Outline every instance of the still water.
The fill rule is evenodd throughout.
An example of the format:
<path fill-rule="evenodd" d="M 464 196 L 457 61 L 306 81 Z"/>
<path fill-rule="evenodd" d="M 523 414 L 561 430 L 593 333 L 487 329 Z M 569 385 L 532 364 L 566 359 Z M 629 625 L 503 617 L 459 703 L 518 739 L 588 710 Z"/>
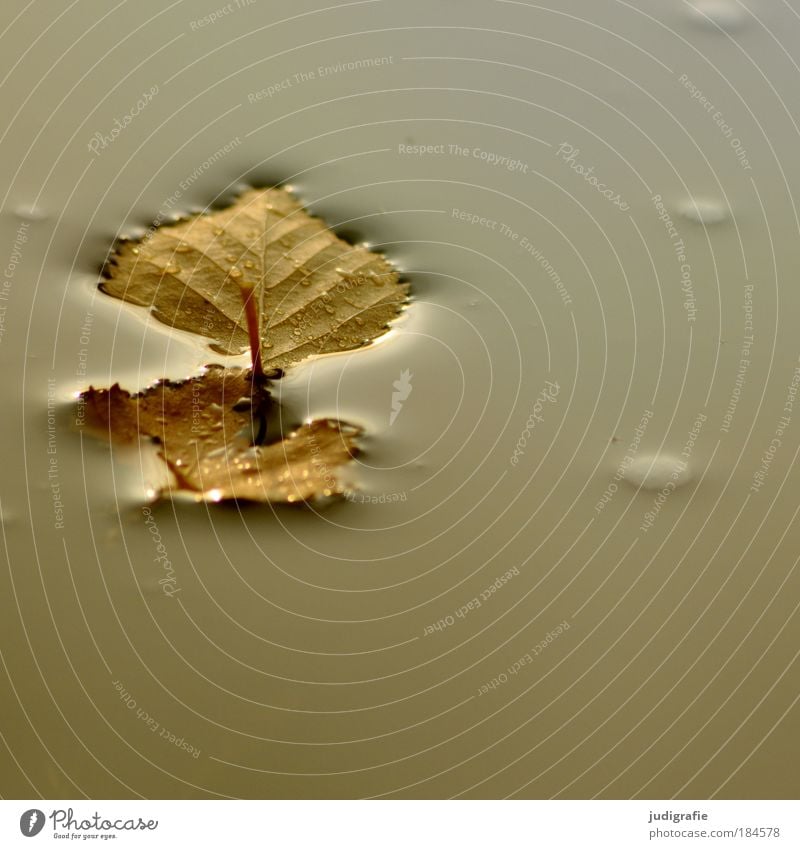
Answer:
<path fill-rule="evenodd" d="M 800 4 L 796 0 L 480 2 L 267 0 L 107 3 L 85 0 L 54 10 L 15 1 L 3 4 L 2 265 L 0 357 L 2 382 L 1 791 L 5 797 L 744 797 L 797 797 L 800 748 L 797 701 L 800 400 L 798 245 Z M 368 349 L 307 362 L 280 380 L 280 401 L 298 417 L 334 416 L 364 426 L 363 454 L 347 473 L 354 493 L 343 502 L 304 509 L 147 502 L 160 470 L 148 453 L 113 448 L 76 431 L 74 395 L 90 385 L 141 388 L 164 376 L 178 380 L 223 357 L 97 291 L 98 273 L 116 237 L 141 235 L 152 222 L 229 202 L 244 185 L 281 182 L 342 235 L 384 252 L 412 285 L 412 303 L 388 335 Z M 398 408 L 392 397 L 398 379 L 410 386 Z"/>

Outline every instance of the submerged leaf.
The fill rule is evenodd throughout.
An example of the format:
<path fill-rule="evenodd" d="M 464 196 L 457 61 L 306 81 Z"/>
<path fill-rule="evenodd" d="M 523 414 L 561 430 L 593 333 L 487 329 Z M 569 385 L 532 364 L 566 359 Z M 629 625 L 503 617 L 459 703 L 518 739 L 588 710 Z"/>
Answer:
<path fill-rule="evenodd" d="M 138 305 L 150 307 L 154 317 L 165 324 L 209 338 L 212 350 L 226 354 L 240 354 L 249 347 L 240 289 L 243 283 L 252 285 L 258 304 L 264 366 L 285 368 L 310 356 L 358 348 L 383 335 L 406 301 L 408 287 L 384 257 L 361 246 L 352 246 L 335 235 L 320 219 L 310 216 L 286 189 L 274 188 L 246 190 L 231 207 L 157 228 L 145 241 L 121 243 L 106 267 L 102 290 L 110 295 Z"/>
<path fill-rule="evenodd" d="M 148 436 L 159 445 L 159 452 L 175 478 L 170 491 L 188 492 L 198 500 L 217 501 L 232 499 L 291 503 L 342 493 L 345 489 L 335 473 L 358 452 L 355 443 L 359 429 L 334 420 L 317 420 L 297 428 L 280 440 L 267 445 L 253 444 L 269 401 L 266 390 L 253 386 L 251 371 L 210 366 L 203 375 L 180 382 L 162 381 L 139 395 L 132 395 L 117 384 L 107 390 L 91 388 L 82 395 L 87 425 L 107 433 L 114 441 L 133 442 Z"/>

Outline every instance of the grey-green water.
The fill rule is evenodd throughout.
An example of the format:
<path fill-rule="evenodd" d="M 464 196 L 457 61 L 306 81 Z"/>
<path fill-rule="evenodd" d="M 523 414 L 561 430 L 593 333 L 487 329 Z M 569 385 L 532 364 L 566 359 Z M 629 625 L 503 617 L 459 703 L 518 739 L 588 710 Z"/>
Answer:
<path fill-rule="evenodd" d="M 2 387 L 1 793 L 13 797 L 792 797 L 797 795 L 798 453 L 800 449 L 798 236 L 800 8 L 796 2 L 562 0 L 553 2 L 181 2 L 78 2 L 60 7 L 7 1 L 2 12 L 2 286 L 0 293 Z M 160 377 L 183 378 L 214 358 L 195 342 L 96 292 L 97 271 L 115 237 L 231 196 L 242 182 L 286 182 L 336 229 L 384 250 L 413 285 L 413 303 L 393 332 L 372 349 L 310 362 L 282 380 L 282 400 L 299 414 L 334 415 L 366 425 L 365 453 L 351 474 L 360 494 L 323 510 L 223 509 L 166 502 L 141 511 L 156 469 L 143 458 L 77 435 L 71 398 L 91 383 L 139 388 Z M 412 390 L 391 425 L 393 383 L 408 369 Z"/>

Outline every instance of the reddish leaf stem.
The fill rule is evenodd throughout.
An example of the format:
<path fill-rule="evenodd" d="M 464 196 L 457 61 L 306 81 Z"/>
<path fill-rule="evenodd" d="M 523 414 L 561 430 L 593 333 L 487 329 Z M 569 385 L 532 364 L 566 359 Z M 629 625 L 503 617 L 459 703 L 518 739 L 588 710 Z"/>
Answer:
<path fill-rule="evenodd" d="M 263 385 L 265 378 L 262 364 L 261 355 L 259 319 L 254 298 L 255 287 L 251 284 L 239 284 L 243 300 L 247 323 L 253 370 L 253 380 L 256 385 Z"/>

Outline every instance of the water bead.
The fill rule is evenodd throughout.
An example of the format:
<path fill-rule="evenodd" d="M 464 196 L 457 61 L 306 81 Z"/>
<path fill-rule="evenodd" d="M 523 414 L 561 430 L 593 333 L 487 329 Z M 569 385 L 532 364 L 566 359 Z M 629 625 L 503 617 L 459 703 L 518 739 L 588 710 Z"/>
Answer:
<path fill-rule="evenodd" d="M 694 5 L 690 7 L 689 14 L 694 22 L 713 30 L 718 27 L 724 30 L 735 29 L 742 26 L 746 22 L 747 14 L 744 9 L 736 3 L 729 0 L 695 0 Z"/>
<path fill-rule="evenodd" d="M 17 207 L 14 211 L 17 216 L 25 220 L 34 221 L 46 219 L 48 214 L 40 207 L 33 205 L 22 205 Z"/>
<path fill-rule="evenodd" d="M 729 217 L 730 211 L 722 202 L 711 198 L 697 197 L 688 199 L 679 205 L 678 212 L 685 218 L 696 223 L 706 225 L 716 224 L 724 221 Z"/>
<path fill-rule="evenodd" d="M 657 455 L 643 455 L 635 458 L 625 470 L 625 479 L 633 485 L 648 490 L 661 490 L 671 482 L 677 487 L 686 483 L 691 479 L 691 473 L 684 458 L 677 454 L 662 453 Z"/>

